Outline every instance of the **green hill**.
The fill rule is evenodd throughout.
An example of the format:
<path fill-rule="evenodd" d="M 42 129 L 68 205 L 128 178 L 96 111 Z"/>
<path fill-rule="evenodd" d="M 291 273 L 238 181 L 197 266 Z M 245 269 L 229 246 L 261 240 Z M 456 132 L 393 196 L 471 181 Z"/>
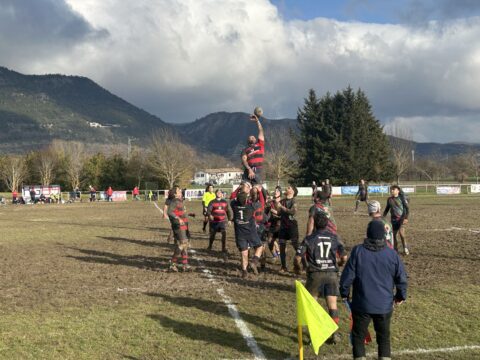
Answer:
<path fill-rule="evenodd" d="M 84 77 L 57 75 L 25 75 L 0 67 L 0 136 L 0 152 L 18 152 L 38 148 L 54 139 L 73 140 L 87 142 L 113 143 L 126 140 L 128 136 L 143 138 L 148 137 L 154 129 L 167 126 L 162 120 L 134 106 L 112 94 L 89 79 Z"/>

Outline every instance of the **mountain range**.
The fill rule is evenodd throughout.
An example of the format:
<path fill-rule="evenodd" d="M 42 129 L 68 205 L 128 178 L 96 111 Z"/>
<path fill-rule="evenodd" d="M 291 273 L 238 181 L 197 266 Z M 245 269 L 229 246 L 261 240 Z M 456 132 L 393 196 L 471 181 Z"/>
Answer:
<path fill-rule="evenodd" d="M 240 112 L 216 112 L 189 123 L 171 124 L 127 102 L 85 77 L 58 75 L 24 75 L 0 66 L 0 153 L 21 153 L 46 146 L 54 139 L 73 140 L 88 143 L 126 143 L 129 137 L 137 139 L 137 143 L 146 143 L 156 129 L 167 128 L 177 132 L 184 141 L 201 151 L 213 153 L 229 158 L 236 158 L 245 145 L 248 135 L 257 135 L 256 124 L 248 120 L 249 114 Z M 454 155 L 466 152 L 470 149 L 480 150 L 480 144 L 452 143 L 445 144 L 431 143 L 412 143 L 413 148 L 418 156 L 435 154 L 442 156 Z M 296 130 L 296 119 L 286 119 L 274 120 L 264 119 L 262 122 L 266 132 L 283 128 Z"/>

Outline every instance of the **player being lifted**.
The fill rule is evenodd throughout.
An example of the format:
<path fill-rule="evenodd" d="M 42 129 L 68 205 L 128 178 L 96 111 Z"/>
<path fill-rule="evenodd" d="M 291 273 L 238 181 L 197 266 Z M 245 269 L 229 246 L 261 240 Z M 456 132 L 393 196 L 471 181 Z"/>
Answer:
<path fill-rule="evenodd" d="M 298 192 L 295 186 L 289 185 L 286 190 L 284 199 L 280 200 L 276 198 L 276 210 L 280 217 L 279 243 L 280 247 L 280 254 L 281 266 L 280 273 L 283 274 L 288 272 L 286 260 L 286 249 L 287 241 L 290 241 L 293 248 L 297 252 L 299 235 L 298 230 L 298 224 L 295 216 L 297 212 L 297 204 L 295 198 Z"/>
<path fill-rule="evenodd" d="M 175 186 L 169 191 L 172 198 L 168 206 L 167 213 L 170 221 L 174 236 L 175 244 L 175 250 L 170 262 L 170 271 L 178 272 L 178 257 L 181 257 L 181 264 L 183 271 L 187 271 L 191 268 L 188 264 L 188 249 L 189 245 L 188 230 L 188 218 L 185 207 L 183 203 L 182 190 L 177 186 Z"/>
<path fill-rule="evenodd" d="M 368 200 L 368 187 L 363 178 L 359 182 L 358 190 L 356 194 L 356 201 L 355 208 L 354 212 L 357 213 L 360 202 L 367 202 Z"/>
<path fill-rule="evenodd" d="M 263 164 L 265 152 L 265 143 L 264 131 L 259 119 L 263 113 L 262 108 L 256 107 L 253 114 L 250 116 L 250 120 L 255 121 L 258 127 L 258 139 L 252 135 L 248 137 L 248 145 L 242 152 L 241 158 L 244 169 L 243 179 L 251 182 L 254 184 L 262 184 L 263 178 Z"/>
<path fill-rule="evenodd" d="M 225 261 L 227 257 L 226 238 L 226 227 L 227 221 L 230 223 L 233 217 L 232 211 L 230 206 L 224 198 L 223 192 L 218 188 L 215 193 L 216 198 L 210 201 L 207 210 L 207 215 L 209 219 L 209 226 L 210 234 L 209 241 L 208 250 L 211 250 L 214 242 L 216 233 L 219 232 L 221 233 L 221 237 L 222 251 Z"/>
<path fill-rule="evenodd" d="M 235 235 L 235 239 L 237 247 L 241 253 L 241 259 L 242 277 L 245 278 L 248 276 L 249 254 L 249 248 L 254 248 L 254 255 L 250 263 L 251 268 L 255 274 L 258 274 L 258 270 L 259 260 L 262 254 L 263 249 L 262 244 L 257 232 L 254 214 L 256 209 L 260 207 L 259 202 L 252 202 L 250 198 L 251 185 L 246 182 L 241 185 L 241 190 L 237 192 L 236 198 L 231 201 L 231 206 L 233 213 Z"/>
<path fill-rule="evenodd" d="M 329 221 L 325 213 L 320 212 L 316 212 L 313 217 L 316 231 L 305 238 L 296 253 L 294 265 L 296 274 L 300 274 L 302 261 L 307 264 L 307 275 L 306 288 L 316 300 L 320 297 L 325 298 L 329 314 L 338 325 L 339 319 L 337 304 L 337 297 L 340 296 L 339 289 L 338 276 L 339 266 L 343 266 L 347 259 L 346 252 L 343 244 L 336 234 L 334 234 L 327 229 Z M 334 333 L 329 340 L 330 343 L 336 343 L 340 340 L 338 334 Z M 337 256 L 340 260 L 337 264 Z"/>
<path fill-rule="evenodd" d="M 403 195 L 401 195 L 401 188 L 397 185 L 392 185 L 390 188 L 391 197 L 388 198 L 386 206 L 383 214 L 384 218 L 390 210 L 391 214 L 391 220 L 393 232 L 394 245 L 394 249 L 398 252 L 398 234 L 402 242 L 403 247 L 405 256 L 410 254 L 407 244 L 405 233 L 405 229 L 404 225 L 408 224 L 409 208 L 408 204 Z"/>

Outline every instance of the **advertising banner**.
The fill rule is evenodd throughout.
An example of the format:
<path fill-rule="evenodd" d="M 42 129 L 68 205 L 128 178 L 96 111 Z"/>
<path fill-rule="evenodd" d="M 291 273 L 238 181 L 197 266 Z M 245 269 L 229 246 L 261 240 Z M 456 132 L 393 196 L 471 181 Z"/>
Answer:
<path fill-rule="evenodd" d="M 402 187 L 403 192 L 406 193 L 415 193 L 415 187 Z"/>
<path fill-rule="evenodd" d="M 368 186 L 368 192 L 372 194 L 385 194 L 389 193 L 389 187 L 387 186 Z"/>
<path fill-rule="evenodd" d="M 472 184 L 471 186 L 470 184 L 470 189 L 471 193 L 480 193 L 480 184 Z"/>
<path fill-rule="evenodd" d="M 185 194 L 185 198 L 190 200 L 193 199 L 202 199 L 205 192 L 205 189 L 186 189 Z"/>
<path fill-rule="evenodd" d="M 115 202 L 126 201 L 127 199 L 127 191 L 113 191 L 112 197 L 112 201 Z"/>
<path fill-rule="evenodd" d="M 342 186 L 341 189 L 341 194 L 344 195 L 355 195 L 358 191 L 359 187 L 357 186 Z"/>
<path fill-rule="evenodd" d="M 35 192 L 35 198 L 38 198 L 37 199 L 43 194 L 46 198 L 50 198 L 51 194 L 60 195 L 61 189 L 59 185 L 41 186 L 43 185 L 31 185 L 29 186 L 23 186 L 22 191 L 22 197 L 24 198 L 25 202 L 29 202 L 31 199 L 30 195 L 30 191 L 32 188 Z"/>
<path fill-rule="evenodd" d="M 461 186 L 437 186 L 436 189 L 436 193 L 441 195 L 445 195 L 460 194 L 461 192 Z"/>

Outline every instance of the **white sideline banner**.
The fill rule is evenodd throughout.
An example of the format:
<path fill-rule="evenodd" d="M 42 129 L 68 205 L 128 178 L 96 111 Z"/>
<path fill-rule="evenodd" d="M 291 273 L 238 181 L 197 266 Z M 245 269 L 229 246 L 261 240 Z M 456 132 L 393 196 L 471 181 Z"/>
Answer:
<path fill-rule="evenodd" d="M 313 191 L 311 187 L 299 187 L 297 188 L 298 192 L 297 196 L 312 196 L 312 193 Z"/>
<path fill-rule="evenodd" d="M 333 186 L 332 189 L 332 195 L 342 195 L 342 188 L 339 186 Z"/>
<path fill-rule="evenodd" d="M 415 187 L 402 187 L 403 192 L 406 193 L 415 193 Z"/>
<path fill-rule="evenodd" d="M 436 189 L 436 193 L 440 195 L 444 195 L 461 194 L 461 186 L 437 186 Z"/>
<path fill-rule="evenodd" d="M 480 184 L 472 184 L 471 183 L 470 188 L 471 193 L 480 193 Z"/>

